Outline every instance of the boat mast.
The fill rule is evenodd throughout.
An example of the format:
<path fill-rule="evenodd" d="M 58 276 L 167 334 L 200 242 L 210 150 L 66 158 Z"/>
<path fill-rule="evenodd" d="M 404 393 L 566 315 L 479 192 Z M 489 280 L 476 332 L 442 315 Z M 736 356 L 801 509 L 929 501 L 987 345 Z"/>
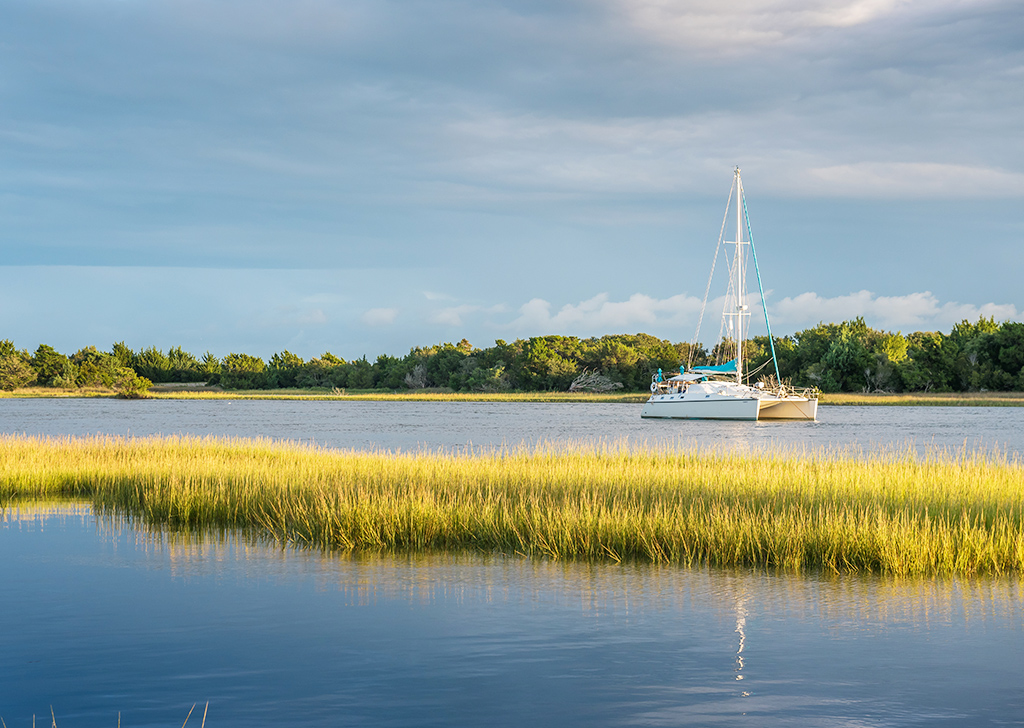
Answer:
<path fill-rule="evenodd" d="M 744 301 L 744 276 L 743 265 L 744 257 L 742 247 L 742 186 L 739 166 L 735 170 L 736 204 L 736 223 L 735 256 L 734 265 L 736 278 L 735 283 L 736 309 L 736 371 L 737 383 L 743 384 L 743 359 L 742 352 L 744 333 L 743 325 L 746 308 Z"/>

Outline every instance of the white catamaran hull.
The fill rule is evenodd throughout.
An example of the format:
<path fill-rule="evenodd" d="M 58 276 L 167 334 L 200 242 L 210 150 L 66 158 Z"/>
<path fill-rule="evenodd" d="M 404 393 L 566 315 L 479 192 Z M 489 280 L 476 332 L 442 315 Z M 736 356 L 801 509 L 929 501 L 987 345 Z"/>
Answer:
<path fill-rule="evenodd" d="M 664 394 L 652 396 L 641 412 L 641 418 L 698 419 L 745 420 L 774 419 L 816 421 L 817 400 L 800 397 L 777 398 L 771 397 L 742 397 L 715 395 Z"/>

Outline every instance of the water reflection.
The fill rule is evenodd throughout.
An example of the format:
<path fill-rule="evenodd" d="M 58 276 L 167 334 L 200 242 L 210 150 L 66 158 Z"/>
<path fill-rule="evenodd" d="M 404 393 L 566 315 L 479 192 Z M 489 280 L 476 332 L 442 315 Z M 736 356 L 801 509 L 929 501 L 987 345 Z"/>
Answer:
<path fill-rule="evenodd" d="M 0 684 L 8 687 L 0 708 L 8 726 L 56 701 L 59 724 L 106 724 L 121 710 L 128 725 L 162 724 L 181 716 L 180 706 L 211 699 L 211 720 L 216 726 L 306 724 L 523 725 L 714 724 L 748 719 L 775 725 L 877 722 L 886 725 L 1014 720 L 1023 706 L 1017 678 L 1021 672 L 1022 593 L 1018 578 L 901 579 L 823 574 L 798 576 L 755 570 L 707 570 L 621 564 L 567 563 L 472 555 L 375 555 L 325 554 L 271 546 L 234 533 L 194 534 L 147 529 L 111 514 L 93 516 L 87 506 L 44 504 L 7 508 L 0 519 L 0 608 L 6 616 Z"/>
<path fill-rule="evenodd" d="M 739 637 L 739 642 L 736 654 L 736 680 L 739 681 L 743 680 L 744 659 L 743 655 L 746 639 L 746 632 L 745 630 L 747 613 L 745 607 L 745 601 L 746 597 L 744 596 L 737 602 L 736 609 L 736 627 L 735 631 Z M 744 696 L 749 694 L 744 692 Z"/>

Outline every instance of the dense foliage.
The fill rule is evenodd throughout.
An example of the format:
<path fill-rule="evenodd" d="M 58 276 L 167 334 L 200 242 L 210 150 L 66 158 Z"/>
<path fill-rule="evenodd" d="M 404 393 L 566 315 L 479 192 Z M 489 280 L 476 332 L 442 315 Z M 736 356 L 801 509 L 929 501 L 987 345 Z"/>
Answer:
<path fill-rule="evenodd" d="M 583 339 L 567 336 L 541 336 L 508 343 L 500 339 L 491 347 L 479 350 L 465 340 L 412 350 L 402 358 L 381 354 L 372 363 L 364 357 L 349 362 L 328 352 L 307 361 L 287 350 L 273 355 L 269 361 L 244 353 L 230 353 L 221 360 L 208 352 L 200 359 L 176 346 L 165 353 L 153 347 L 135 352 L 121 342 L 113 345 L 109 354 L 88 346 L 69 357 L 41 344 L 33 354 L 16 348 L 10 340 L 0 341 L 0 388 L 9 390 L 30 385 L 69 388 L 97 386 L 125 389 L 130 383 L 205 382 L 231 389 L 318 388 L 393 390 L 439 388 L 461 391 L 564 391 L 584 373 L 599 373 L 604 381 L 621 384 L 623 391 L 645 391 L 658 368 L 674 372 L 682 364 L 713 363 L 719 350 L 728 358 L 725 345 L 707 349 L 636 334 Z M 1024 323 L 1008 322 L 997 324 L 991 317 L 955 325 L 950 333 L 916 332 L 908 335 L 871 329 L 860 318 L 838 324 L 823 324 L 774 341 L 781 379 L 795 386 L 817 387 L 826 392 L 1024 390 Z M 773 376 L 768 337 L 757 337 L 746 343 L 747 368 L 756 378 Z M 139 377 L 137 382 L 126 376 L 128 371 Z"/>

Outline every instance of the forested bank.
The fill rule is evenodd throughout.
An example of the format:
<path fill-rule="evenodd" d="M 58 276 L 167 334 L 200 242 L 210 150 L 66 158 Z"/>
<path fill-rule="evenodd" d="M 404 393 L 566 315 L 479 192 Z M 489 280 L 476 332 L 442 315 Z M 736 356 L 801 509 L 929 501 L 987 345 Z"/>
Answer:
<path fill-rule="evenodd" d="M 199 358 L 177 346 L 165 351 L 152 347 L 137 351 L 117 342 L 106 352 L 90 346 L 67 356 L 44 344 L 32 352 L 17 348 L 11 340 L 0 341 L 0 388 L 7 390 L 30 386 L 61 388 L 111 387 L 125 396 L 139 396 L 151 383 L 204 382 L 232 389 L 315 388 L 409 390 L 432 388 L 485 392 L 516 391 L 643 391 L 658 368 L 674 372 L 679 366 L 712 363 L 731 357 L 726 343 L 710 349 L 639 334 L 582 339 L 568 336 L 539 336 L 477 349 L 466 340 L 413 349 L 404 357 L 380 355 L 372 362 L 365 357 L 347 361 L 328 352 L 308 360 L 284 350 L 267 360 L 244 353 L 231 353 L 221 359 L 208 352 Z M 916 332 L 909 335 L 872 329 L 860 318 L 838 324 L 823 324 L 774 340 L 781 379 L 797 387 L 816 387 L 825 392 L 1024 391 L 1024 322 L 997 323 L 991 318 L 957 324 L 950 333 Z M 745 345 L 746 367 L 756 378 L 773 376 L 768 337 L 755 337 Z"/>

